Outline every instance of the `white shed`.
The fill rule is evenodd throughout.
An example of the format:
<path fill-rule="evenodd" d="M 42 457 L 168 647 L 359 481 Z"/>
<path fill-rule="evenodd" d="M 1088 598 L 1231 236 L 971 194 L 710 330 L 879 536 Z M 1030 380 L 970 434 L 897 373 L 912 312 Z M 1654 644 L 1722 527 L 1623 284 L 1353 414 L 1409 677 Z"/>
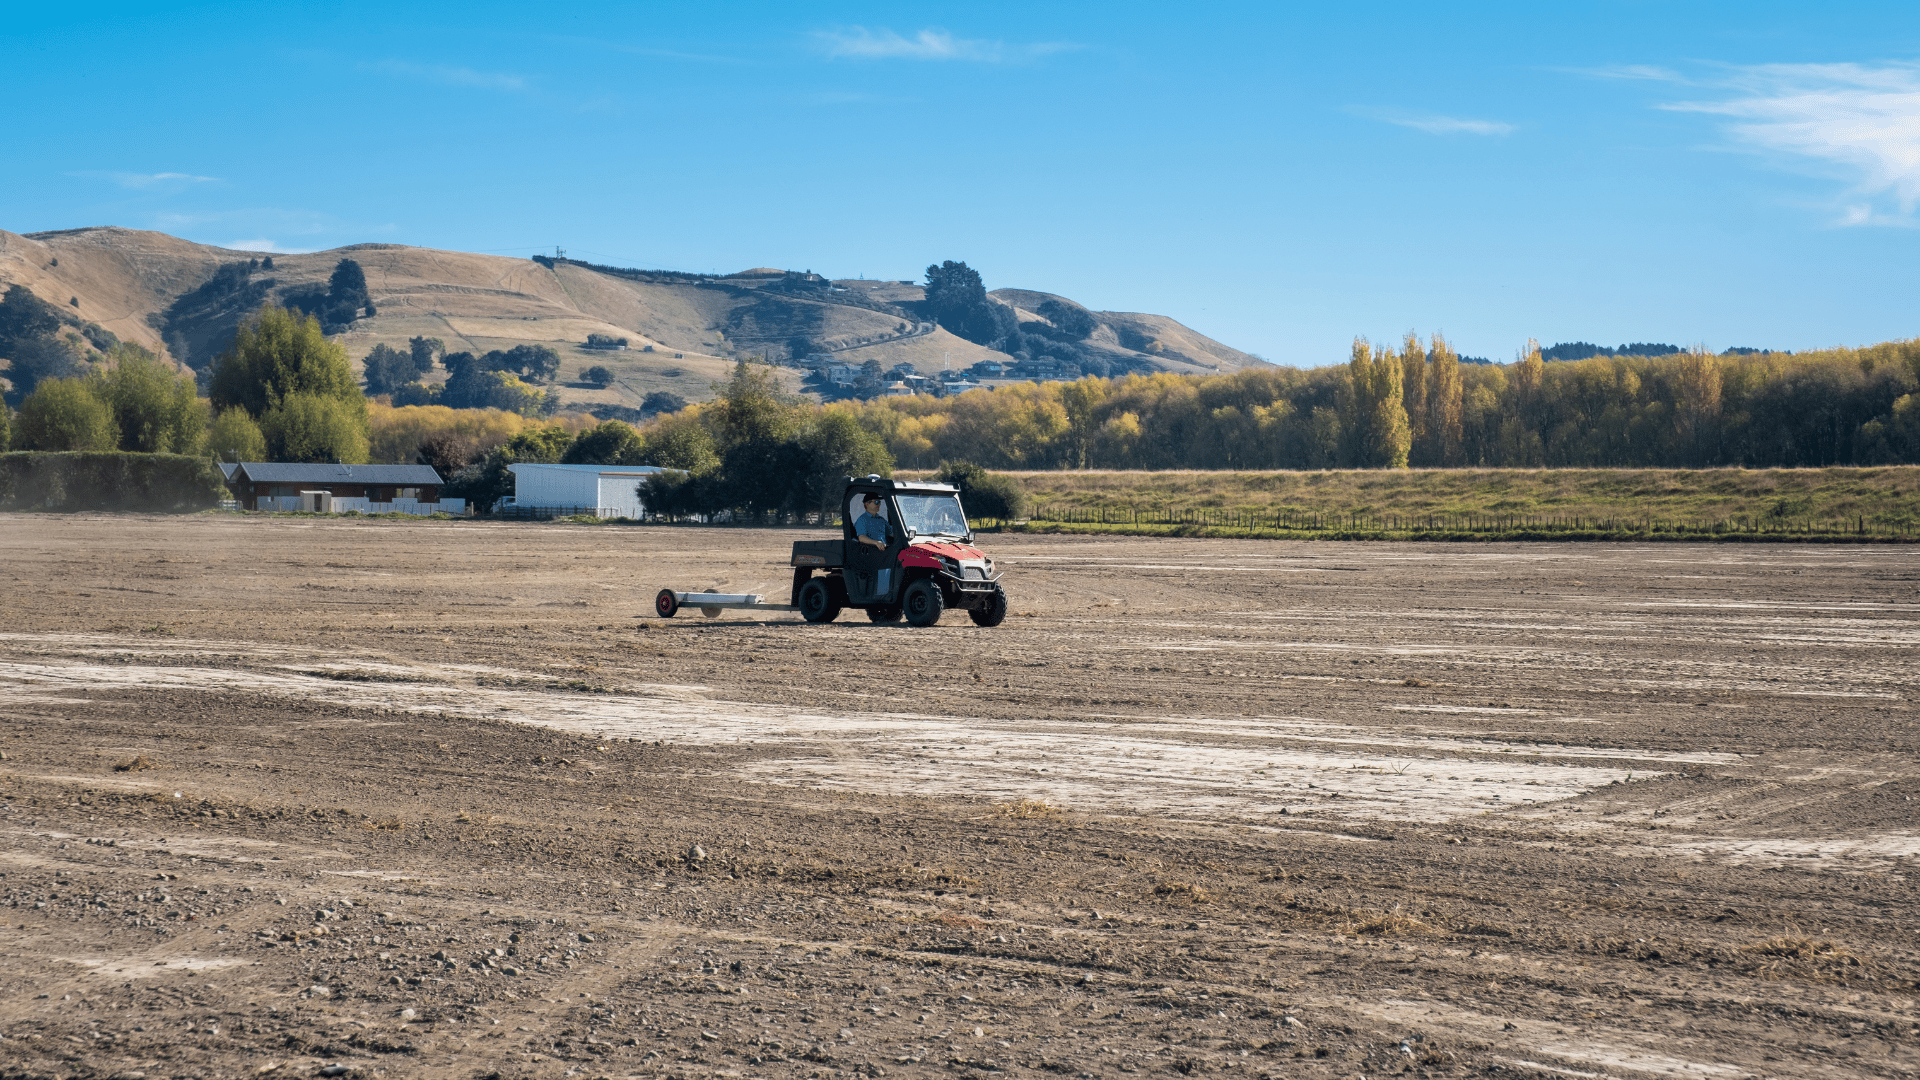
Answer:
<path fill-rule="evenodd" d="M 650 466 L 615 466 L 523 463 L 508 465 L 515 478 L 515 495 L 502 503 L 502 509 L 524 513 L 569 515 L 588 514 L 603 517 L 643 517 L 644 507 L 637 490 L 647 477 L 664 472 L 662 468 Z"/>

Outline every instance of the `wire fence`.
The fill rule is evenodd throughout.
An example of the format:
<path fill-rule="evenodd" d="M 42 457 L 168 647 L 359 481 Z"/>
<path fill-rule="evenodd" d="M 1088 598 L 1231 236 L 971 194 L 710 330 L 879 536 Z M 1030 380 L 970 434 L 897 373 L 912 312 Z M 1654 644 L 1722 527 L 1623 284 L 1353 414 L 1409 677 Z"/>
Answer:
<path fill-rule="evenodd" d="M 1221 508 L 1041 505 L 1033 511 L 1029 522 L 1118 526 L 1189 526 L 1250 531 L 1294 532 L 1472 534 L 1547 533 L 1584 534 L 1668 534 L 1714 536 L 1852 536 L 1912 539 L 1920 532 L 1920 521 L 1913 517 L 1734 515 L 1695 519 L 1659 515 L 1605 516 L 1497 513 L 1397 513 L 1376 511 L 1279 509 L 1265 510 Z"/>

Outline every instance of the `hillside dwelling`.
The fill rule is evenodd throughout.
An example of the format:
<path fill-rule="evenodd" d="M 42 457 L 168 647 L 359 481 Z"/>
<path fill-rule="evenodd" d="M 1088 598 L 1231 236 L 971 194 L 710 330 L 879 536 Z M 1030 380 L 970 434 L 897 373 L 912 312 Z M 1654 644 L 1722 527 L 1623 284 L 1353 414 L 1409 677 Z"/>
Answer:
<path fill-rule="evenodd" d="M 624 517 L 637 519 L 645 516 L 645 509 L 638 490 L 647 477 L 666 471 L 658 467 L 522 463 L 507 466 L 514 476 L 515 493 L 501 501 L 496 512 L 539 517 L 586 515 L 608 518 Z"/>
<path fill-rule="evenodd" d="M 331 512 L 394 513 L 429 515 L 440 512 L 465 513 L 465 500 L 440 498 L 441 476 L 429 465 L 362 465 L 244 462 L 233 465 L 226 482 L 241 510 L 295 511 L 327 505 Z M 325 501 L 314 498 L 323 493 Z"/>
<path fill-rule="evenodd" d="M 895 365 L 887 370 L 887 374 L 895 378 L 904 378 L 916 374 L 916 369 L 912 363 L 903 362 Z"/>
<path fill-rule="evenodd" d="M 988 378 L 1002 378 L 1005 374 L 1007 366 L 1001 362 L 988 360 L 975 363 L 970 370 L 977 376 Z"/>
<path fill-rule="evenodd" d="M 851 385 L 859 379 L 863 370 L 858 366 L 842 363 L 837 363 L 829 365 L 822 369 L 824 376 L 828 382 L 838 385 Z"/>
<path fill-rule="evenodd" d="M 883 391 L 883 396 L 911 396 L 915 395 L 915 390 L 902 381 L 896 381 L 886 385 Z"/>

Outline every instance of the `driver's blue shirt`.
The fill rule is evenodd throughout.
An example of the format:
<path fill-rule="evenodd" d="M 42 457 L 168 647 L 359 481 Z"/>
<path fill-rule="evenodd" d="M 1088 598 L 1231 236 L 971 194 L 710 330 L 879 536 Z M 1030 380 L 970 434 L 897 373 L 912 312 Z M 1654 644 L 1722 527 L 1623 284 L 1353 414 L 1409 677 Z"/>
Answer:
<path fill-rule="evenodd" d="M 869 512 L 864 514 L 856 521 L 855 530 L 857 536 L 874 540 L 883 545 L 887 542 L 887 522 L 883 517 Z"/>

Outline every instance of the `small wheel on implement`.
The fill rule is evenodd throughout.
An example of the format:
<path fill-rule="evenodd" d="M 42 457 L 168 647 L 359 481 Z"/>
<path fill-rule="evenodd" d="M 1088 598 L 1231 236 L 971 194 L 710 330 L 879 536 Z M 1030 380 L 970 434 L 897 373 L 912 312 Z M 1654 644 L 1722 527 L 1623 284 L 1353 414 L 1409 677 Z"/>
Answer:
<path fill-rule="evenodd" d="M 865 609 L 871 622 L 879 624 L 899 623 L 904 616 L 900 607 L 883 606 Z"/>
<path fill-rule="evenodd" d="M 841 609 L 829 587 L 826 578 L 812 578 L 800 590 L 798 606 L 804 619 L 811 623 L 831 623 L 840 613 Z"/>
<path fill-rule="evenodd" d="M 996 586 L 987 605 L 983 607 L 970 609 L 968 615 L 977 626 L 992 627 L 1000 625 L 1004 620 L 1008 612 L 1008 601 L 1003 588 Z"/>
<path fill-rule="evenodd" d="M 903 598 L 904 615 L 909 624 L 918 627 L 934 626 L 939 620 L 944 610 L 944 599 L 939 585 L 930 579 L 922 578 L 908 586 Z"/>
<path fill-rule="evenodd" d="M 657 615 L 662 618 L 672 618 L 677 612 L 680 605 L 677 597 L 671 589 L 662 589 L 656 597 L 655 606 Z"/>

